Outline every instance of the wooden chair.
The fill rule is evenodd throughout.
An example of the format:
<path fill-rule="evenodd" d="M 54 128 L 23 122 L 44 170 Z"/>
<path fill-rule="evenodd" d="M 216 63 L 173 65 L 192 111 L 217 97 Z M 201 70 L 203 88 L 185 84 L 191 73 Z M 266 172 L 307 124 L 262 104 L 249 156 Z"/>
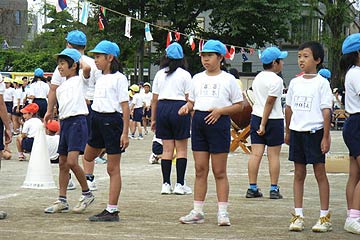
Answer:
<path fill-rule="evenodd" d="M 345 121 L 348 117 L 348 115 L 345 111 L 344 109 L 337 109 L 335 110 L 334 110 L 332 118 L 333 120 L 334 128 L 337 130 L 342 129 L 343 125 Z"/>

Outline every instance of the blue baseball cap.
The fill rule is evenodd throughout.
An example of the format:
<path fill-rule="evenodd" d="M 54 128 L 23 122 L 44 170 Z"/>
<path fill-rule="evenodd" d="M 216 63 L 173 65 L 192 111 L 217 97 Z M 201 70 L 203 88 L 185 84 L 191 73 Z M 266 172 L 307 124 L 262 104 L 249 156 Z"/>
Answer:
<path fill-rule="evenodd" d="M 183 52 L 183 50 L 180 44 L 176 42 L 175 42 L 171 44 L 166 48 L 166 54 L 168 58 L 173 59 L 182 59 L 184 57 Z"/>
<path fill-rule="evenodd" d="M 330 79 L 331 77 L 331 71 L 327 69 L 323 68 L 324 69 L 320 69 L 318 73 L 318 74 L 327 79 Z"/>
<path fill-rule="evenodd" d="M 75 61 L 73 62 L 79 62 L 80 58 L 81 58 L 81 54 L 78 50 L 70 48 L 67 48 L 65 49 L 61 52 L 56 56 L 65 56 L 69 57 Z"/>
<path fill-rule="evenodd" d="M 200 53 L 205 52 L 213 52 L 218 53 L 225 56 L 226 54 L 226 49 L 225 45 L 221 42 L 217 40 L 208 40 L 204 45 Z"/>
<path fill-rule="evenodd" d="M 120 54 L 120 49 L 116 43 L 106 40 L 104 40 L 100 42 L 95 46 L 95 48 L 88 52 L 96 53 L 109 54 L 111 54 L 116 57 Z"/>
<path fill-rule="evenodd" d="M 74 44 L 82 46 L 86 46 L 87 40 L 86 36 L 82 31 L 76 30 L 72 30 L 74 31 L 70 31 L 65 39 L 71 44 Z"/>
<path fill-rule="evenodd" d="M 34 71 L 34 76 L 37 77 L 43 77 L 44 75 L 44 71 L 40 68 L 36 68 Z"/>
<path fill-rule="evenodd" d="M 346 54 L 360 50 L 360 33 L 356 33 L 348 36 L 344 41 L 342 45 L 342 53 L 345 54 Z"/>
<path fill-rule="evenodd" d="M 275 60 L 278 59 L 283 59 L 287 57 L 288 56 L 288 52 L 286 51 L 280 51 L 280 49 L 276 47 L 267 47 L 261 54 L 261 55 L 260 59 L 263 64 L 269 64 Z"/>

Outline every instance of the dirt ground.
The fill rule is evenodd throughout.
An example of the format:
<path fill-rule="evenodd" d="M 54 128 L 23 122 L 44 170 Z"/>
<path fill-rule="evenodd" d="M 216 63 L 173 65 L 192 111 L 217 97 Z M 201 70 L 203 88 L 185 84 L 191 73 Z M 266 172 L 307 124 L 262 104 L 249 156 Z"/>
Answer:
<path fill-rule="evenodd" d="M 97 200 L 82 214 L 65 213 L 59 214 L 45 214 L 42 210 L 54 201 L 58 194 L 57 189 L 42 190 L 38 189 L 26 189 L 21 187 L 25 179 L 29 162 L 19 162 L 16 155 L 10 160 L 3 160 L 0 175 L 0 209 L 8 212 L 8 217 L 0 222 L 0 239 L 73 239 L 226 239 L 359 239 L 359 236 L 347 233 L 343 229 L 346 212 L 345 187 L 347 179 L 347 174 L 328 174 L 331 191 L 330 201 L 332 214 L 333 231 L 329 233 L 312 233 L 311 228 L 316 222 L 319 215 L 319 201 L 317 185 L 311 168 L 308 166 L 308 175 L 306 180 L 304 202 L 305 224 L 305 230 L 300 233 L 289 232 L 288 228 L 293 204 L 292 187 L 293 175 L 293 164 L 287 160 L 288 147 L 284 144 L 281 155 L 281 174 L 279 183 L 284 199 L 280 200 L 269 200 L 268 193 L 270 184 L 266 157 L 264 156 L 259 175 L 258 183 L 264 194 L 264 199 L 246 199 L 245 194 L 248 186 L 247 173 L 247 165 L 248 155 L 242 153 L 239 149 L 229 155 L 228 166 L 228 175 L 230 183 L 230 203 L 229 210 L 232 226 L 228 227 L 218 227 L 216 218 L 217 208 L 215 187 L 212 172 L 209 173 L 208 190 L 205 207 L 205 223 L 197 225 L 183 225 L 178 222 L 178 218 L 188 213 L 192 209 L 193 195 L 180 196 L 174 195 L 160 195 L 162 179 L 160 165 L 150 165 L 148 160 L 151 149 L 152 133 L 143 140 L 131 140 L 129 149 L 123 155 L 121 164 L 123 185 L 119 203 L 121 222 L 111 223 L 94 223 L 87 221 L 88 217 L 103 210 L 107 204 L 108 192 L 108 177 L 106 173 L 106 164 L 95 164 L 95 174 L 98 187 L 98 191 L 94 192 Z M 331 131 L 332 141 L 331 154 L 338 155 L 347 154 L 347 150 L 342 140 L 341 131 Z M 189 157 L 187 175 L 187 182 L 189 186 L 193 186 L 194 180 L 194 166 L 192 154 L 189 149 Z M 77 183 L 77 189 L 68 192 L 70 207 L 75 205 L 80 195 L 80 189 Z M 58 165 L 52 165 L 53 178 L 57 184 Z M 173 166 L 172 179 L 174 184 L 176 180 L 175 166 Z M 11 146 L 15 153 L 14 141 Z"/>

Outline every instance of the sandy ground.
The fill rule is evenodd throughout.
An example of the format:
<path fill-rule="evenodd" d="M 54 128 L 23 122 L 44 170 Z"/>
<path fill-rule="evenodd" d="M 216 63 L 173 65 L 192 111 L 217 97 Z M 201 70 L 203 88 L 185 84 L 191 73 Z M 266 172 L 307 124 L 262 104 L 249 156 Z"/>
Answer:
<path fill-rule="evenodd" d="M 345 187 L 347 179 L 347 174 L 328 174 L 331 191 L 330 201 L 332 214 L 333 231 L 329 233 L 312 233 L 311 228 L 316 222 L 319 215 L 319 201 L 317 185 L 311 167 L 308 167 L 304 198 L 305 230 L 300 233 L 289 232 L 288 228 L 293 204 L 292 190 L 293 172 L 293 164 L 287 160 L 288 147 L 284 144 L 281 155 L 281 174 L 279 183 L 284 199 L 280 200 L 272 200 L 268 199 L 270 184 L 266 156 L 261 165 L 258 183 L 264 194 L 264 198 L 258 199 L 246 199 L 245 194 L 248 186 L 247 173 L 247 161 L 249 156 L 237 150 L 229 155 L 228 166 L 228 175 L 230 183 L 230 203 L 229 210 L 232 227 L 218 227 L 216 218 L 217 208 L 215 187 L 212 172 L 209 173 L 208 190 L 205 207 L 205 223 L 198 225 L 183 225 L 178 222 L 178 218 L 188 213 L 192 209 L 193 195 L 180 196 L 174 195 L 165 196 L 160 194 L 162 180 L 160 165 L 152 165 L 148 163 L 151 147 L 152 133 L 143 140 L 131 140 L 130 146 L 122 158 L 121 162 L 123 185 L 119 203 L 121 221 L 114 223 L 94 223 L 87 221 L 88 217 L 101 211 L 106 206 L 108 194 L 108 177 L 106 173 L 106 164 L 95 164 L 95 174 L 98 187 L 98 191 L 94 192 L 97 200 L 82 214 L 65 213 L 59 214 L 45 214 L 42 210 L 54 201 L 58 194 L 57 189 L 27 189 L 21 187 L 25 179 L 29 162 L 19 162 L 16 155 L 10 160 L 3 160 L 0 175 L 0 209 L 8 212 L 8 217 L 0 222 L 0 239 L 99 239 L 359 239 L 359 236 L 347 233 L 343 229 L 346 212 Z M 331 131 L 332 139 L 331 155 L 347 155 L 347 150 L 343 143 L 340 131 Z M 194 165 L 190 149 L 187 174 L 187 184 L 193 187 L 194 179 Z M 77 189 L 68 192 L 68 197 L 71 207 L 75 205 L 80 195 L 80 189 L 77 183 Z M 58 165 L 52 165 L 52 176 L 57 185 Z M 172 181 L 176 182 L 176 171 L 173 165 Z M 14 142 L 12 148 L 15 153 Z"/>

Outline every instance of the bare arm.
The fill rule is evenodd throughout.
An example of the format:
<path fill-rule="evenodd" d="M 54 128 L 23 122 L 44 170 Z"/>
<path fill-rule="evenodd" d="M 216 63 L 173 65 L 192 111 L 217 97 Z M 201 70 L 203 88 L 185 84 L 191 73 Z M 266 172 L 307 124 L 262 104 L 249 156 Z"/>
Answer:
<path fill-rule="evenodd" d="M 291 119 L 292 114 L 292 110 L 290 106 L 286 105 L 285 112 L 285 120 L 286 124 L 285 137 L 285 143 L 289 145 L 290 143 L 290 129 L 289 127 Z"/>
<path fill-rule="evenodd" d="M 60 86 L 53 84 L 51 84 L 48 96 L 48 104 L 47 111 L 44 117 L 44 123 L 45 125 L 48 121 L 53 119 L 53 110 L 55 106 L 56 102 L 56 89 Z"/>
<path fill-rule="evenodd" d="M 277 97 L 272 96 L 268 96 L 264 107 L 264 110 L 261 122 L 259 128 L 257 132 L 260 136 L 265 134 L 265 128 L 270 114 L 272 110 L 274 105 L 277 98 Z"/>
<path fill-rule="evenodd" d="M 129 124 L 130 112 L 128 102 L 126 101 L 127 102 L 122 102 L 120 103 L 123 113 L 123 130 L 120 141 L 121 146 L 120 147 L 124 150 L 129 146 L 129 142 L 128 135 Z"/>
<path fill-rule="evenodd" d="M 322 113 L 324 120 L 324 124 L 323 122 L 324 129 L 323 127 L 324 132 L 323 137 L 321 143 L 321 150 L 323 154 L 327 153 L 330 149 L 331 140 L 330 135 L 330 129 L 331 123 L 330 116 L 331 112 L 330 109 L 326 108 L 324 109 L 322 109 Z"/>

